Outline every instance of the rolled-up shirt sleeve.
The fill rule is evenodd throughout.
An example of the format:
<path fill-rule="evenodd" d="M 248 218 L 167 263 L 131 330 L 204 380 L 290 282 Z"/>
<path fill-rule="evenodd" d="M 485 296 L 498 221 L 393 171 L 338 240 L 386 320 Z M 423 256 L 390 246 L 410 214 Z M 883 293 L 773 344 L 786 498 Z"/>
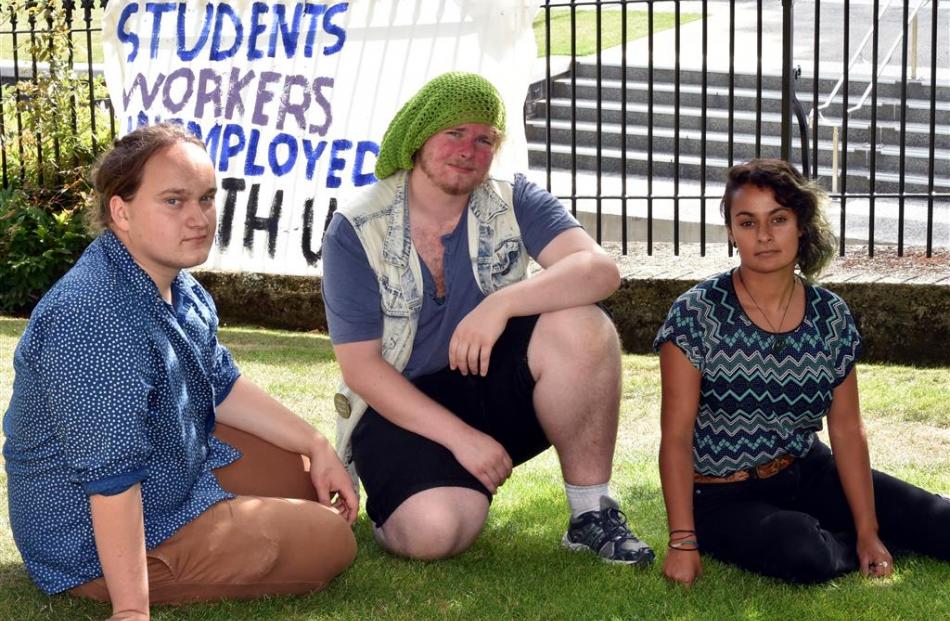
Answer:
<path fill-rule="evenodd" d="M 81 309 L 64 307 L 44 316 L 44 325 L 33 337 L 38 340 L 35 370 L 42 385 L 46 387 L 47 413 L 52 417 L 71 481 L 81 485 L 86 494 L 117 494 L 148 477 L 147 460 L 151 450 L 148 439 L 147 422 L 152 383 L 144 370 L 149 356 L 145 337 L 119 317 L 120 309 L 102 307 Z"/>
<path fill-rule="evenodd" d="M 219 406 L 228 396 L 235 383 L 240 375 L 229 350 L 218 342 L 216 335 L 213 339 L 213 368 L 211 369 L 210 378 L 214 391 L 215 407 Z"/>

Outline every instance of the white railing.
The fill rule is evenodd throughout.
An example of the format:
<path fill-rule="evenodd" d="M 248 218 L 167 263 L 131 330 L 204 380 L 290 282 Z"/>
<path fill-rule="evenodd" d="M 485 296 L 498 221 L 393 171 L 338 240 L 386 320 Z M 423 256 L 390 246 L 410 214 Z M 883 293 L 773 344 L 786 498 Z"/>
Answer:
<path fill-rule="evenodd" d="M 916 79 L 917 75 L 918 22 L 917 17 L 921 8 L 931 0 L 919 0 L 913 11 L 909 16 L 907 28 L 900 31 L 885 57 L 878 67 L 872 67 L 872 73 L 877 72 L 876 78 L 878 79 L 883 75 L 897 48 L 902 43 L 905 32 L 910 32 L 911 37 L 909 43 L 908 58 L 903 61 L 910 62 L 911 79 Z M 837 192 L 838 176 L 838 159 L 839 131 L 842 120 L 834 121 L 825 118 L 822 111 L 831 106 L 844 84 L 845 71 L 841 75 L 823 103 L 812 109 L 808 116 L 810 124 L 817 122 L 832 127 L 833 156 L 832 161 L 832 191 Z M 875 19 L 848 63 L 848 73 L 852 69 L 864 52 L 875 31 L 876 26 L 894 0 L 886 0 Z M 847 109 L 842 117 L 861 109 L 866 103 L 877 81 L 875 79 L 870 81 L 857 103 Z"/>

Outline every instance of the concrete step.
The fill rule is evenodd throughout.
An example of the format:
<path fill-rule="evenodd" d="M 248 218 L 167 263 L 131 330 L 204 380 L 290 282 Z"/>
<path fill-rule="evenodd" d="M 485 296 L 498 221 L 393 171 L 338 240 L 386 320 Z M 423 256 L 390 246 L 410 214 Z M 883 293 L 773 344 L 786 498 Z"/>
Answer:
<path fill-rule="evenodd" d="M 645 103 L 627 103 L 625 114 L 621 114 L 621 102 L 603 101 L 600 110 L 601 123 L 619 125 L 625 117 L 628 126 L 646 126 L 652 123 L 653 127 L 674 127 L 678 125 L 681 129 L 700 130 L 703 126 L 702 109 L 698 107 L 680 106 L 678 118 L 672 105 L 654 105 L 650 117 L 650 106 Z M 731 126 L 733 134 L 746 134 L 781 135 L 781 115 L 777 112 L 763 111 L 761 115 L 761 128 L 757 125 L 756 110 L 734 110 Z M 928 147 L 933 139 L 937 148 L 950 149 L 950 132 L 931 134 L 929 123 L 906 123 L 906 146 Z M 900 121 L 877 121 L 876 144 L 900 145 Z M 709 107 L 706 111 L 705 126 L 708 131 L 728 132 L 730 126 L 728 110 Z M 870 120 L 849 119 L 848 142 L 870 143 Z M 596 122 L 598 112 L 596 102 L 589 100 L 579 100 L 572 115 L 579 122 Z M 571 100 L 567 99 L 556 99 L 551 102 L 550 114 L 552 121 L 570 121 L 572 114 Z M 840 119 L 828 116 L 824 116 L 829 125 L 822 125 L 819 129 L 819 138 L 831 140 L 832 134 L 831 124 L 840 125 Z M 549 111 L 546 102 L 539 102 L 534 108 L 534 113 L 529 121 L 543 121 Z M 844 140 L 844 134 L 839 132 L 839 139 Z M 809 128 L 809 138 L 813 135 Z"/>
<path fill-rule="evenodd" d="M 651 143 L 654 152 L 701 156 L 704 148 L 707 157 L 729 158 L 729 152 L 755 156 L 756 135 L 752 133 L 730 134 L 724 131 L 708 131 L 704 134 L 698 129 L 680 128 L 679 132 L 672 128 L 657 125 L 652 128 L 641 125 L 627 125 L 625 135 L 621 126 L 614 123 L 601 123 L 599 132 L 596 122 L 583 121 L 551 120 L 549 134 L 546 119 L 533 119 L 526 124 L 526 134 L 529 141 L 543 143 L 547 141 L 563 145 L 576 144 L 596 149 L 598 143 L 605 149 L 622 149 L 626 136 L 626 147 L 646 151 Z M 905 146 L 902 154 L 899 145 L 876 145 L 875 170 L 898 171 L 903 160 L 906 173 L 927 176 L 930 169 L 930 145 L 921 147 Z M 870 144 L 848 141 L 849 165 L 870 166 Z M 780 131 L 762 133 L 759 142 L 761 153 L 781 153 Z M 833 145 L 828 131 L 819 140 L 819 165 L 831 166 Z M 950 149 L 934 149 L 935 172 L 950 171 Z"/>
<path fill-rule="evenodd" d="M 755 74 L 734 73 L 731 80 L 728 72 L 706 71 L 706 82 L 709 87 L 728 87 L 730 81 L 738 88 L 756 89 L 760 78 Z M 628 66 L 625 73 L 619 64 L 603 64 L 600 71 L 601 79 L 621 80 L 625 74 L 628 81 L 648 82 L 651 75 L 650 67 Z M 680 70 L 679 75 L 672 69 L 654 67 L 652 71 L 653 82 L 702 85 L 703 73 L 698 70 Z M 934 89 L 928 81 L 908 79 L 907 88 L 907 98 L 929 100 Z M 802 66 L 803 75 L 796 80 L 796 93 L 803 102 L 812 102 L 814 80 L 806 74 L 812 67 Z M 882 77 L 877 83 L 878 96 L 901 98 L 901 81 Z M 840 71 L 832 75 L 820 76 L 818 82 L 818 102 L 825 101 L 840 77 Z M 867 87 L 870 81 L 849 76 L 848 94 L 852 104 L 857 102 Z M 597 79 L 597 64 L 585 62 L 573 64 L 575 75 L 579 78 Z M 760 77 L 764 89 L 782 91 L 782 75 L 764 74 Z M 950 101 L 950 87 L 937 85 L 936 90 L 936 101 Z M 843 87 L 838 94 L 839 100 L 843 93 Z"/>
<path fill-rule="evenodd" d="M 675 154 L 669 151 L 649 151 L 630 147 L 623 153 L 617 148 L 602 148 L 599 155 L 596 148 L 586 145 L 577 145 L 572 153 L 571 145 L 551 144 L 549 154 L 545 143 L 529 140 L 529 164 L 534 168 L 544 168 L 549 156 L 552 168 L 562 170 L 578 169 L 612 174 L 643 175 L 651 174 L 660 177 L 698 180 L 703 172 L 707 181 L 720 182 L 730 165 L 730 160 L 717 156 L 709 156 L 704 160 L 697 155 L 686 153 Z M 849 160 L 848 166 L 847 187 L 849 192 L 867 192 L 869 188 L 869 170 Z M 877 192 L 897 192 L 900 188 L 900 177 L 896 172 L 877 170 L 875 188 Z M 904 192 L 927 192 L 929 179 L 926 175 L 906 174 L 904 178 Z M 754 146 L 737 142 L 733 162 L 743 161 L 755 157 Z M 935 192 L 950 192 L 950 175 L 942 175 L 938 173 L 934 180 Z M 777 147 L 764 142 L 761 157 L 778 157 Z M 830 177 L 831 171 L 827 166 L 819 166 L 819 176 Z M 792 161 L 801 162 L 800 156 L 796 149 L 792 155 Z"/>
<path fill-rule="evenodd" d="M 679 106 L 702 107 L 728 109 L 731 105 L 734 109 L 753 110 L 760 105 L 763 111 L 780 112 L 782 93 L 781 89 L 732 88 L 721 86 L 706 87 L 705 93 L 701 86 L 687 83 L 678 85 Z M 551 98 L 598 101 L 598 94 L 600 101 L 621 101 L 625 91 L 627 103 L 649 103 L 651 83 L 643 81 L 602 80 L 599 85 L 595 79 L 579 78 L 572 80 L 562 78 L 554 81 L 551 87 Z M 879 96 L 877 102 L 877 116 L 879 121 L 899 121 L 902 114 L 906 115 L 906 122 L 929 123 L 931 118 L 930 104 L 929 100 L 908 99 L 905 103 L 900 98 Z M 674 105 L 677 97 L 676 84 L 664 82 L 653 82 L 652 87 L 652 100 L 655 105 Z M 950 99 L 936 102 L 934 117 L 939 126 L 950 126 Z M 869 119 L 871 115 L 870 106 L 865 106 L 849 114 L 849 119 Z M 828 115 L 839 117 L 842 106 L 838 103 L 828 107 Z"/>

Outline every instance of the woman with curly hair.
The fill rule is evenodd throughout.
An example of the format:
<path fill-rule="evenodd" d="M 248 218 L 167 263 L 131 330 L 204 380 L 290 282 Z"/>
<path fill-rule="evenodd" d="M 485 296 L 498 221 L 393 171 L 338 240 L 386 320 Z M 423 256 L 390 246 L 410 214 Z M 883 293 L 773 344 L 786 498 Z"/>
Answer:
<path fill-rule="evenodd" d="M 846 304 L 836 295 L 812 283 L 833 256 L 835 242 L 823 213 L 825 193 L 783 160 L 756 160 L 730 168 L 721 206 L 730 242 L 737 248 L 741 265 L 693 287 L 676 300 L 653 345 L 660 353 L 662 380 L 662 431 L 660 469 L 671 535 L 663 573 L 673 581 L 690 585 L 702 572 L 700 552 L 751 571 L 795 583 L 819 583 L 856 569 L 869 576 L 889 576 L 893 570 L 892 550 L 912 551 L 950 560 L 950 501 L 872 469 L 860 414 L 855 364 L 860 352 L 860 335 Z M 816 437 L 826 416 L 831 450 Z"/>

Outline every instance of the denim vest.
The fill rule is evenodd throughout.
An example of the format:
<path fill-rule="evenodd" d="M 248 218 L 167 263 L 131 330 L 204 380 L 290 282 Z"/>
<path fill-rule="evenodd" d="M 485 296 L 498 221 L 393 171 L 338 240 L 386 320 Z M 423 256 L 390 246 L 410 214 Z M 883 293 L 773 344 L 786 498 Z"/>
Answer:
<path fill-rule="evenodd" d="M 351 224 L 378 279 L 383 315 L 382 358 L 400 372 L 404 370 L 410 358 L 422 305 L 422 275 L 419 257 L 412 242 L 408 212 L 408 171 L 401 171 L 376 183 L 338 212 Z M 528 260 L 513 206 L 513 186 L 511 182 L 489 179 L 476 188 L 469 199 L 467 214 L 468 247 L 474 275 L 480 289 L 485 295 L 526 278 Z M 367 407 L 366 402 L 342 382 L 333 401 L 338 414 L 336 441 L 339 456 L 357 482 L 350 443 L 351 434 Z"/>

